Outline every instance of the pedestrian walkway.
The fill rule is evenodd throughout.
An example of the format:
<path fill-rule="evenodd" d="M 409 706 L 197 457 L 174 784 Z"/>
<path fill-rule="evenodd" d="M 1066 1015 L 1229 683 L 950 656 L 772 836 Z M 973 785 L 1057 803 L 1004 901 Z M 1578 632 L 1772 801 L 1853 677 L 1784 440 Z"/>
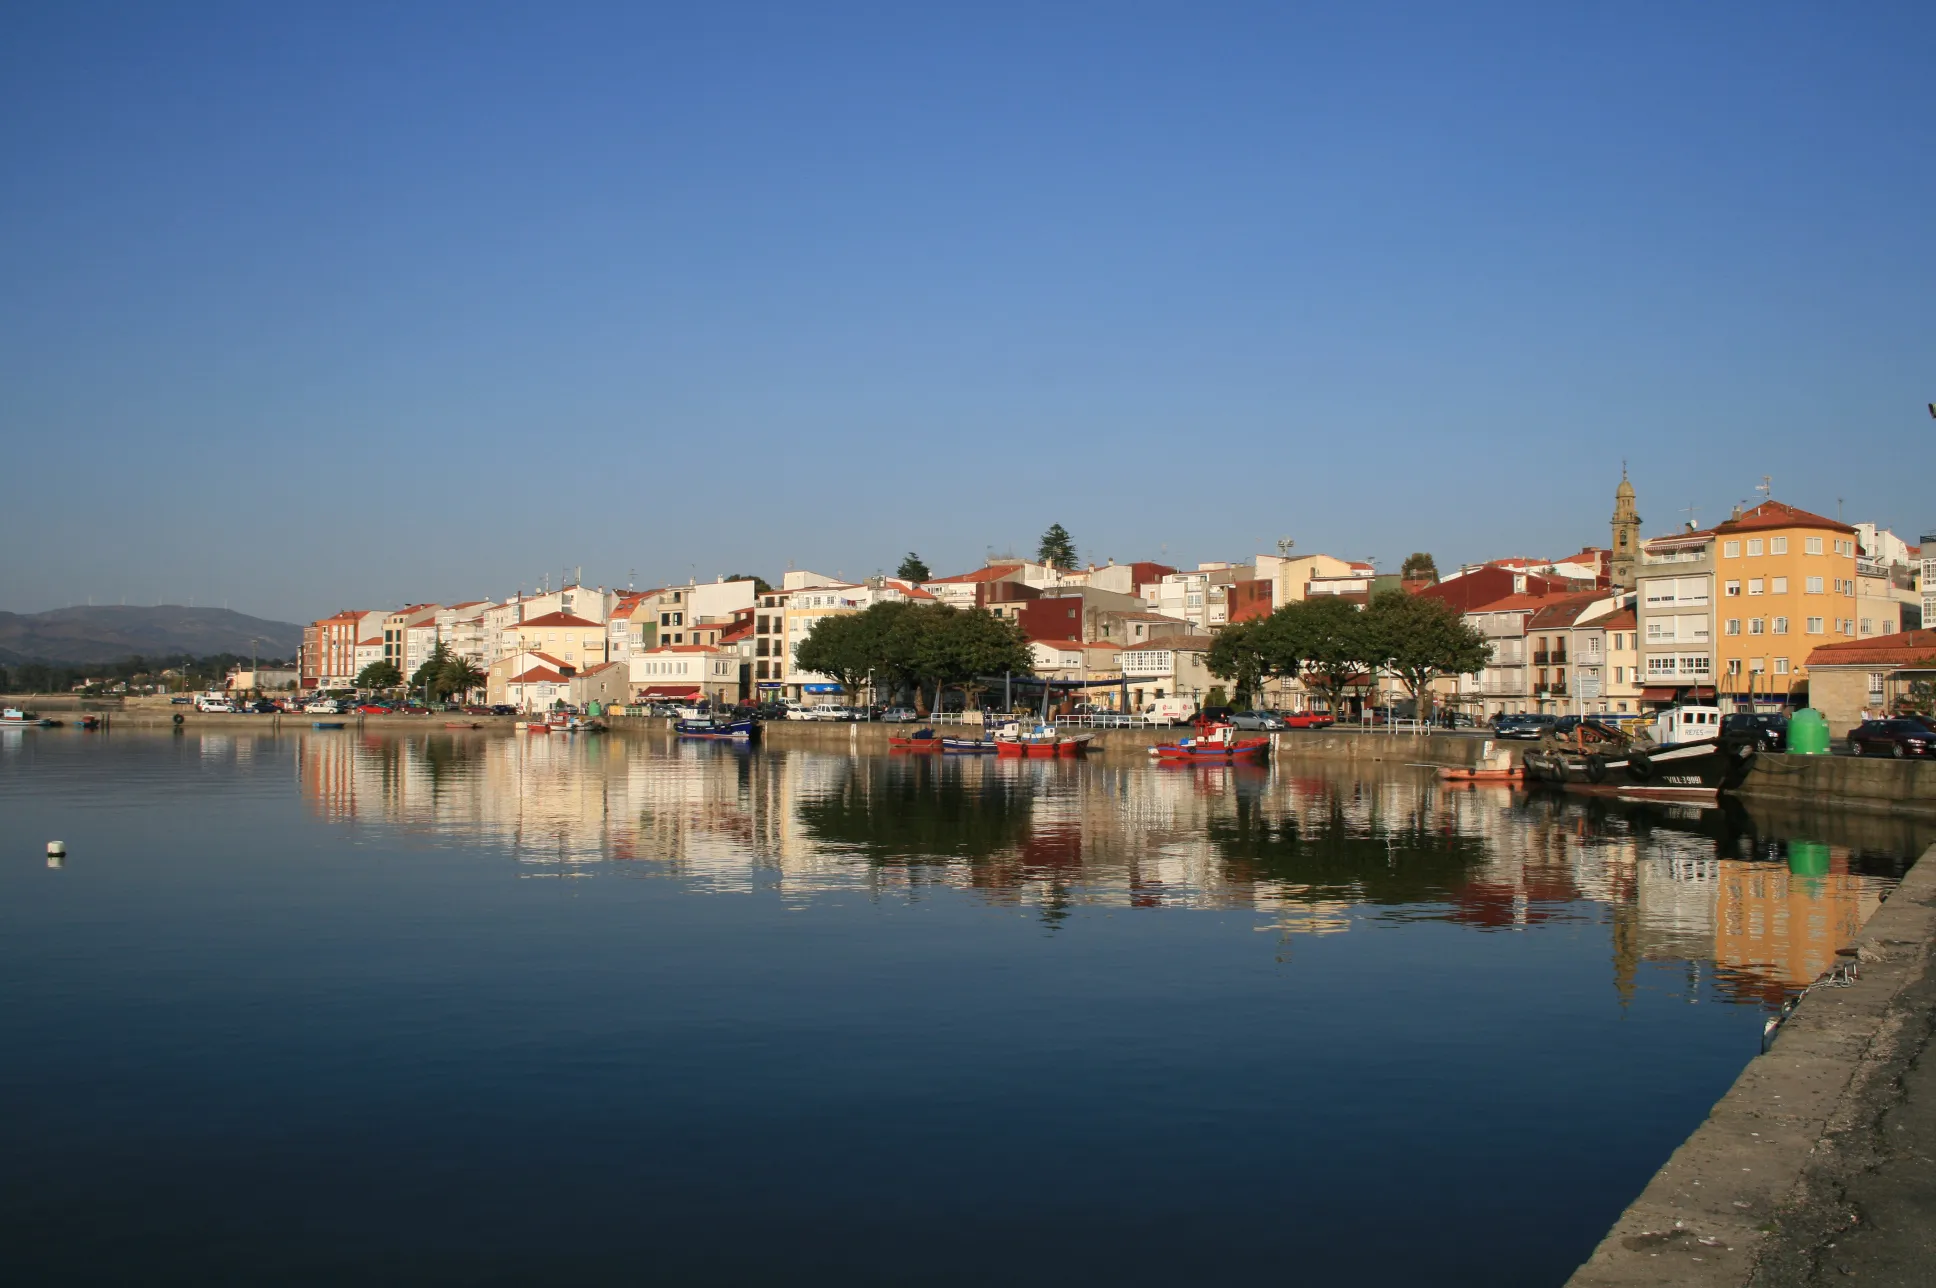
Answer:
<path fill-rule="evenodd" d="M 1872 1285 L 1876 1288 L 1927 1288 L 1936 1282 L 1936 1043 L 1936 967 L 1925 948 L 1922 976 L 1904 988 L 1890 1018 L 1899 1025 L 1893 1054 L 1852 1101 L 1807 1168 L 1797 1193 L 1779 1215 L 1777 1229 L 1764 1247 L 1751 1283 L 1754 1288 L 1802 1288 L 1817 1285 Z"/>

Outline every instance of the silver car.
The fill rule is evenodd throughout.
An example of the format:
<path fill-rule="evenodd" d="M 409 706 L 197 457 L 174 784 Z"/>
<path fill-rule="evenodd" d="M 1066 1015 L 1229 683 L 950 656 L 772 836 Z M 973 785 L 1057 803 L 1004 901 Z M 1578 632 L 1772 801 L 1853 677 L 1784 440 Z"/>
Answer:
<path fill-rule="evenodd" d="M 1235 712 L 1230 718 L 1230 724 L 1237 729 L 1255 731 L 1274 731 L 1286 729 L 1286 725 L 1280 718 L 1268 712 L 1256 711 Z"/>

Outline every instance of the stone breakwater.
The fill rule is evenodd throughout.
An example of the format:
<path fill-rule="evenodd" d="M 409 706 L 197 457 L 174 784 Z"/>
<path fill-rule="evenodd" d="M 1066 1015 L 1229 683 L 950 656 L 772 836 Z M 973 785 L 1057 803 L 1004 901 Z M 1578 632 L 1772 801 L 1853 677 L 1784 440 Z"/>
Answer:
<path fill-rule="evenodd" d="M 1860 1220 L 1832 1184 L 1838 1157 L 1858 1151 L 1896 1102 L 1903 1070 L 1926 1057 L 1929 1024 L 1927 987 L 1936 937 L 1936 846 L 1931 846 L 1846 952 L 1838 979 L 1817 986 L 1803 997 L 1766 1052 L 1753 1059 L 1694 1134 L 1680 1146 L 1569 1282 L 1569 1288 L 1623 1288 L 1667 1284 L 1705 1288 L 1811 1281 L 1821 1262 L 1835 1262 L 1837 1237 Z M 1914 1239 L 1936 1214 L 1927 1210 L 1901 1217 L 1894 1237 Z M 1910 1144 L 1927 1157 L 1936 1140 L 1920 1139 Z M 1815 1263 L 1794 1276 L 1794 1262 Z"/>

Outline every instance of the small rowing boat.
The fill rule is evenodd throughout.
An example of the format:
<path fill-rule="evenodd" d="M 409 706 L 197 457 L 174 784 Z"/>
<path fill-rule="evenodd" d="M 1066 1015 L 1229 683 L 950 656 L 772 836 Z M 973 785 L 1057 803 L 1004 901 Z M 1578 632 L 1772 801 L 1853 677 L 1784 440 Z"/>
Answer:
<path fill-rule="evenodd" d="M 1442 767 L 1438 769 L 1437 776 L 1442 781 L 1471 783 L 1518 782 L 1524 777 L 1524 768 L 1515 766 L 1506 768 Z"/>
<path fill-rule="evenodd" d="M 340 730 L 346 728 L 346 722 L 338 721 L 316 721 L 312 723 L 312 728 L 318 730 Z"/>

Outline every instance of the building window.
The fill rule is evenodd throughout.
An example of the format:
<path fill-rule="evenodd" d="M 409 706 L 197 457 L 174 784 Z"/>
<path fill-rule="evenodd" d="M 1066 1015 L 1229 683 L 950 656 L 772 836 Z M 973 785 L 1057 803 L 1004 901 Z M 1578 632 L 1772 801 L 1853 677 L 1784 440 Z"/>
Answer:
<path fill-rule="evenodd" d="M 1729 659 L 1726 664 L 1727 674 L 1732 677 L 1738 676 L 1741 672 L 1741 664 L 1739 659 Z"/>
<path fill-rule="evenodd" d="M 1785 577 L 1774 577 L 1772 580 L 1771 593 L 1781 595 L 1788 593 L 1788 579 Z"/>
<path fill-rule="evenodd" d="M 1681 674 L 1687 675 L 1706 676 L 1711 673 L 1710 659 L 1706 656 L 1682 656 L 1679 660 L 1679 669 Z"/>
<path fill-rule="evenodd" d="M 1824 579 L 1818 575 L 1805 578 L 1805 594 L 1824 594 Z"/>
<path fill-rule="evenodd" d="M 1741 623 L 1740 619 L 1731 619 L 1726 620 L 1724 633 L 1729 636 L 1736 636 L 1740 634 Z"/>
<path fill-rule="evenodd" d="M 1724 542 L 1723 551 L 1724 558 L 1736 558 L 1740 556 L 1740 543 L 1737 539 Z"/>
<path fill-rule="evenodd" d="M 1774 537 L 1769 539 L 1769 550 L 1771 555 L 1786 555 L 1788 551 L 1788 539 L 1784 537 Z"/>
<path fill-rule="evenodd" d="M 1805 619 L 1805 634 L 1819 635 L 1824 633 L 1824 619 L 1820 617 L 1810 617 Z"/>
<path fill-rule="evenodd" d="M 1781 657 L 1783 658 L 1775 658 L 1773 662 L 1773 669 L 1775 674 L 1782 675 L 1788 674 L 1790 670 L 1789 658 Z"/>
<path fill-rule="evenodd" d="M 1764 592 L 1764 579 L 1760 578 L 1751 578 L 1748 583 L 1748 594 L 1752 596 L 1762 595 Z"/>
<path fill-rule="evenodd" d="M 1676 669 L 1676 658 L 1670 655 L 1665 656 L 1650 656 L 1647 660 L 1647 672 L 1649 676 L 1672 676 Z"/>
<path fill-rule="evenodd" d="M 1747 548 L 1746 552 L 1749 557 L 1760 557 L 1763 553 L 1763 539 L 1756 538 L 1747 540 Z"/>
<path fill-rule="evenodd" d="M 1764 619 L 1758 617 L 1749 619 L 1749 635 L 1760 635 L 1764 633 L 1764 628 L 1765 624 Z"/>
<path fill-rule="evenodd" d="M 1868 676 L 1868 696 L 1871 701 L 1880 702 L 1884 696 L 1885 673 L 1871 672 Z"/>
<path fill-rule="evenodd" d="M 1786 635 L 1789 631 L 1789 619 L 1783 615 L 1772 619 L 1772 633 L 1776 635 Z"/>
<path fill-rule="evenodd" d="M 1804 541 L 1805 554 L 1818 555 L 1823 554 L 1823 540 L 1818 537 L 1806 537 Z"/>
<path fill-rule="evenodd" d="M 1738 597 L 1741 592 L 1741 583 L 1737 580 L 1729 580 L 1724 583 L 1724 597 Z"/>

